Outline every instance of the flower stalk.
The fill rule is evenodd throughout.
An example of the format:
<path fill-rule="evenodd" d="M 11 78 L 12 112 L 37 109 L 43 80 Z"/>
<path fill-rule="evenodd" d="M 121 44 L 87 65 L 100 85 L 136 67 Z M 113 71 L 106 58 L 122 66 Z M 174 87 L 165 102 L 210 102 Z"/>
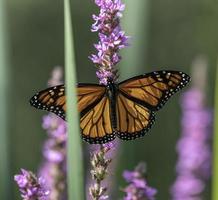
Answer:
<path fill-rule="evenodd" d="M 89 188 L 89 193 L 93 200 L 97 200 L 106 199 L 109 197 L 105 194 L 107 190 L 107 187 L 102 184 L 108 174 L 108 167 L 112 160 L 111 158 L 107 158 L 107 154 L 112 150 L 114 146 L 112 142 L 104 145 L 99 145 L 99 149 L 96 150 L 91 156 L 91 165 L 92 167 L 91 172 L 92 178 L 94 181 L 94 182 Z"/>
<path fill-rule="evenodd" d="M 95 4 L 101 9 L 98 15 L 93 15 L 94 23 L 91 30 L 93 32 L 98 32 L 99 40 L 98 44 L 93 44 L 97 51 L 97 54 L 93 54 L 89 57 L 97 68 L 96 74 L 99 80 L 99 84 L 107 85 L 109 81 L 117 82 L 119 76 L 116 67 L 116 65 L 120 62 L 121 58 L 119 50 L 128 46 L 127 39 L 128 41 L 128 36 L 126 36 L 124 31 L 121 30 L 120 21 L 121 16 L 122 18 L 122 12 L 125 7 L 121 0 L 95 0 Z M 109 197 L 105 195 L 107 187 L 102 185 L 102 182 L 106 177 L 108 173 L 108 167 L 112 159 L 110 158 L 106 158 L 108 152 L 112 149 L 113 143 L 110 143 L 105 145 L 100 145 L 99 149 L 91 156 L 91 164 L 93 168 L 91 172 L 92 177 L 95 183 L 89 187 L 89 191 L 91 196 L 93 200 L 105 199 Z"/>

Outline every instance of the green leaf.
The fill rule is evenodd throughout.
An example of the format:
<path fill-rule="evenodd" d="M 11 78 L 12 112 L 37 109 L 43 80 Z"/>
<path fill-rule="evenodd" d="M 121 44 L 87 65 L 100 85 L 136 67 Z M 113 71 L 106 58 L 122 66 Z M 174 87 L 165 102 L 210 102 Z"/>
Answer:
<path fill-rule="evenodd" d="M 82 147 L 81 140 L 79 122 L 79 117 L 77 109 L 77 99 L 76 82 L 77 84 L 76 77 L 76 72 L 75 57 L 73 35 L 73 28 L 71 19 L 71 15 L 70 0 L 64 0 L 64 10 L 65 16 L 64 20 L 65 26 L 65 73 L 66 83 L 67 105 L 67 112 L 68 130 L 67 153 L 67 170 L 68 176 L 67 174 L 68 188 L 68 200 L 84 200 L 84 194 L 83 171 Z"/>
<path fill-rule="evenodd" d="M 8 112 L 9 104 L 8 93 L 9 89 L 8 70 L 7 60 L 8 53 L 7 48 L 6 27 L 6 15 L 5 11 L 6 9 L 5 2 L 4 0 L 0 0 L 0 111 L 0 125 L 1 129 L 0 134 L 0 193 L 1 199 L 12 199 L 8 196 L 10 196 L 10 180 L 11 178 L 9 174 L 8 143 L 8 138 L 9 134 L 8 127 Z"/>
<path fill-rule="evenodd" d="M 216 78 L 215 91 L 215 101 L 214 99 L 215 104 L 214 125 L 214 130 L 213 147 L 213 170 L 212 175 L 213 173 L 212 180 L 212 198 L 213 200 L 217 200 L 218 198 L 218 164 L 218 123 L 216 123 L 218 119 L 218 58 L 217 60 Z"/>

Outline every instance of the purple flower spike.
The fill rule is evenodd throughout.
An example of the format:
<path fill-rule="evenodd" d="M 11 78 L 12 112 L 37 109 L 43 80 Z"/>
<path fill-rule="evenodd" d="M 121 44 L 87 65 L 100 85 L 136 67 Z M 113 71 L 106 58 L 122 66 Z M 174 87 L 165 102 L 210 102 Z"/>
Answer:
<path fill-rule="evenodd" d="M 119 50 L 124 48 L 128 46 L 127 39 L 128 41 L 128 36 L 126 36 L 124 31 L 121 30 L 120 21 L 121 16 L 122 18 L 122 12 L 125 7 L 121 0 L 95 0 L 96 5 L 101 9 L 99 15 L 93 15 L 94 23 L 91 30 L 93 32 L 98 32 L 99 41 L 94 46 L 98 53 L 93 54 L 89 57 L 96 66 L 97 68 L 96 76 L 98 77 L 100 84 L 106 85 L 110 82 L 116 82 L 118 78 L 118 70 L 114 67 L 120 62 L 121 58 L 119 54 Z M 105 186 L 105 179 L 109 172 L 108 169 L 112 159 L 114 152 L 112 151 L 114 148 L 114 143 L 109 143 L 102 145 L 98 148 L 96 144 L 97 149 L 91 157 L 91 164 L 92 168 L 91 172 L 93 183 L 89 184 L 89 191 L 91 199 L 109 199 L 108 195 L 105 195 L 108 190 L 108 182 Z"/>
<path fill-rule="evenodd" d="M 157 192 L 157 190 L 149 186 L 144 178 L 145 169 L 145 165 L 142 163 L 140 163 L 135 169 L 134 171 L 130 171 L 126 170 L 124 171 L 123 176 L 125 179 L 129 184 L 124 190 L 124 191 L 126 194 L 126 196 L 124 198 L 124 200 L 155 200 L 155 196 Z"/>
<path fill-rule="evenodd" d="M 114 148 L 114 144 L 112 143 L 113 142 L 102 145 L 99 145 L 99 148 L 95 150 L 93 154 L 91 156 L 91 162 L 92 168 L 90 172 L 91 172 L 92 177 L 93 181 L 92 182 L 90 187 L 89 185 L 89 192 L 91 199 L 96 200 L 101 200 L 110 198 L 106 194 L 107 190 L 108 190 L 107 186 L 103 184 L 103 182 L 108 174 L 108 169 L 110 162 L 111 164 L 111 160 L 110 155 L 108 159 L 108 156 L 109 152 Z M 97 148 L 97 144 L 95 147 Z"/>
<path fill-rule="evenodd" d="M 67 191 L 66 190 L 66 149 L 67 133 L 67 129 L 65 121 L 51 113 L 43 117 L 43 121 L 42 126 L 46 131 L 48 135 L 48 139 L 45 142 L 43 148 L 43 156 L 44 158 L 38 174 L 46 178 L 46 182 L 50 190 L 50 200 L 64 200 L 66 196 Z M 57 67 L 52 71 L 52 76 L 48 83 L 49 86 L 57 85 L 63 83 L 62 78 L 63 73 L 61 68 Z"/>
<path fill-rule="evenodd" d="M 20 189 L 21 195 L 21 197 L 25 200 L 48 200 L 49 198 L 50 191 L 45 187 L 45 180 L 41 177 L 37 178 L 32 172 L 22 169 L 21 170 L 21 174 L 17 175 L 14 176 L 14 179 L 17 183 Z"/>
<path fill-rule="evenodd" d="M 196 88 L 192 88 L 183 95 L 181 104 L 182 104 L 183 115 L 182 120 L 182 135 L 180 139 L 177 144 L 177 150 L 179 158 L 177 164 L 176 169 L 178 176 L 174 184 L 171 189 L 172 197 L 173 200 L 198 200 L 202 199 L 201 194 L 205 188 L 205 181 L 209 178 L 210 174 L 211 160 L 211 151 L 209 145 L 210 134 L 209 133 L 210 125 L 212 116 L 210 111 L 204 107 L 204 94 L 201 90 Z"/>
<path fill-rule="evenodd" d="M 117 65 L 121 59 L 121 57 L 119 54 L 119 50 L 128 46 L 127 41 L 129 37 L 125 35 L 125 32 L 121 30 L 120 21 L 121 16 L 122 18 L 122 12 L 126 6 L 119 0 L 95 0 L 96 5 L 100 7 L 100 11 L 99 15 L 92 15 L 95 22 L 92 26 L 92 32 L 99 32 L 98 37 L 99 35 L 99 42 L 96 44 L 94 46 L 98 52 L 97 55 L 93 54 L 89 57 L 92 61 L 98 68 L 96 74 L 99 79 L 100 84 L 107 85 L 108 81 L 116 81 L 117 77 L 117 71 L 114 66 Z"/>

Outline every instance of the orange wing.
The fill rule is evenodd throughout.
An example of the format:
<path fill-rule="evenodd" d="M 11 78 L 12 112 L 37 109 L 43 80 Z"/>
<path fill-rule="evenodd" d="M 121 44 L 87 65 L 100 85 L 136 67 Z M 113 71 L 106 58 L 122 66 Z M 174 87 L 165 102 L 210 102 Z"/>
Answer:
<path fill-rule="evenodd" d="M 108 97 L 105 96 L 91 109 L 82 116 L 80 120 L 80 124 L 82 131 L 82 136 L 84 140 L 90 143 L 105 143 L 115 139 L 115 135 L 112 129 L 111 121 L 110 116 L 110 105 Z"/>
<path fill-rule="evenodd" d="M 106 87 L 101 85 L 95 84 L 79 84 L 77 89 L 78 97 L 78 109 L 81 114 L 82 115 L 83 115 L 101 100 L 105 94 L 106 91 Z"/>
<path fill-rule="evenodd" d="M 39 93 L 35 94 L 30 100 L 30 104 L 36 108 L 46 110 L 54 113 L 60 117 L 65 120 L 66 106 L 65 86 L 64 85 L 60 85 L 58 86 L 52 87 L 39 92 Z M 78 109 L 81 114 L 85 113 L 101 100 L 104 95 L 106 90 L 104 86 L 102 86 L 95 84 L 79 84 L 77 89 L 78 95 Z"/>
<path fill-rule="evenodd" d="M 112 129 L 110 117 L 110 112 L 109 99 L 105 95 L 106 91 L 106 87 L 104 86 L 93 84 L 79 84 L 77 89 L 78 93 L 78 109 L 80 113 L 80 125 L 82 132 L 82 136 L 84 140 L 90 143 L 105 143 L 114 139 L 115 135 Z M 45 90 L 41 91 L 35 95 L 30 99 L 30 104 L 36 108 L 46 110 L 54 113 L 60 117 L 65 120 L 66 104 L 65 88 L 63 84 L 58 86 L 52 87 Z"/>
<path fill-rule="evenodd" d="M 123 94 L 119 93 L 117 97 L 116 109 L 117 117 L 117 133 L 118 137 L 124 140 L 129 140 L 136 139 L 136 138 L 144 136 L 146 132 L 150 129 L 155 119 L 154 114 L 155 113 L 151 111 L 147 108 L 125 97 Z"/>
<path fill-rule="evenodd" d="M 33 96 L 30 100 L 30 104 L 35 107 L 35 108 L 49 111 L 54 113 L 60 117 L 65 120 L 66 102 L 65 92 L 65 88 L 64 85 L 61 85 L 57 86 L 45 89 L 46 90 L 41 91 Z"/>
<path fill-rule="evenodd" d="M 190 77 L 186 74 L 182 72 L 176 71 L 156 71 L 158 72 L 153 72 L 143 75 L 134 77 L 125 81 L 120 83 L 119 85 L 119 89 L 122 94 L 128 98 L 143 105 L 148 108 L 154 111 L 159 110 L 174 93 L 181 89 L 190 81 Z"/>

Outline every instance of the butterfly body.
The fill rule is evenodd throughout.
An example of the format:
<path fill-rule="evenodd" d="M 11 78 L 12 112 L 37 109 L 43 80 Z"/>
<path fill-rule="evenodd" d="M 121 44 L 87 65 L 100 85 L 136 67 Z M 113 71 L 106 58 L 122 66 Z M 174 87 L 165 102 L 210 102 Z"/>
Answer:
<path fill-rule="evenodd" d="M 106 86 L 97 84 L 78 84 L 77 88 L 78 98 L 78 110 L 80 113 L 80 125 L 83 139 L 90 143 L 105 143 L 115 139 L 116 136 L 124 140 L 131 140 L 145 135 L 145 134 L 151 127 L 155 119 L 155 112 L 162 108 L 163 106 L 173 94 L 184 87 L 189 82 L 190 78 L 187 74 L 177 71 L 156 71 L 131 78 L 117 84 L 110 80 Z M 43 90 L 33 96 L 30 100 L 31 105 L 39 109 L 43 109 L 54 113 L 65 120 L 66 105 L 65 86 L 61 85 Z"/>
<path fill-rule="evenodd" d="M 111 115 L 111 119 L 112 127 L 115 131 L 117 127 L 116 107 L 116 103 L 117 93 L 118 88 L 117 83 L 116 85 L 113 81 L 109 81 L 109 82 L 107 86 L 107 95 L 109 99 L 110 103 Z"/>

